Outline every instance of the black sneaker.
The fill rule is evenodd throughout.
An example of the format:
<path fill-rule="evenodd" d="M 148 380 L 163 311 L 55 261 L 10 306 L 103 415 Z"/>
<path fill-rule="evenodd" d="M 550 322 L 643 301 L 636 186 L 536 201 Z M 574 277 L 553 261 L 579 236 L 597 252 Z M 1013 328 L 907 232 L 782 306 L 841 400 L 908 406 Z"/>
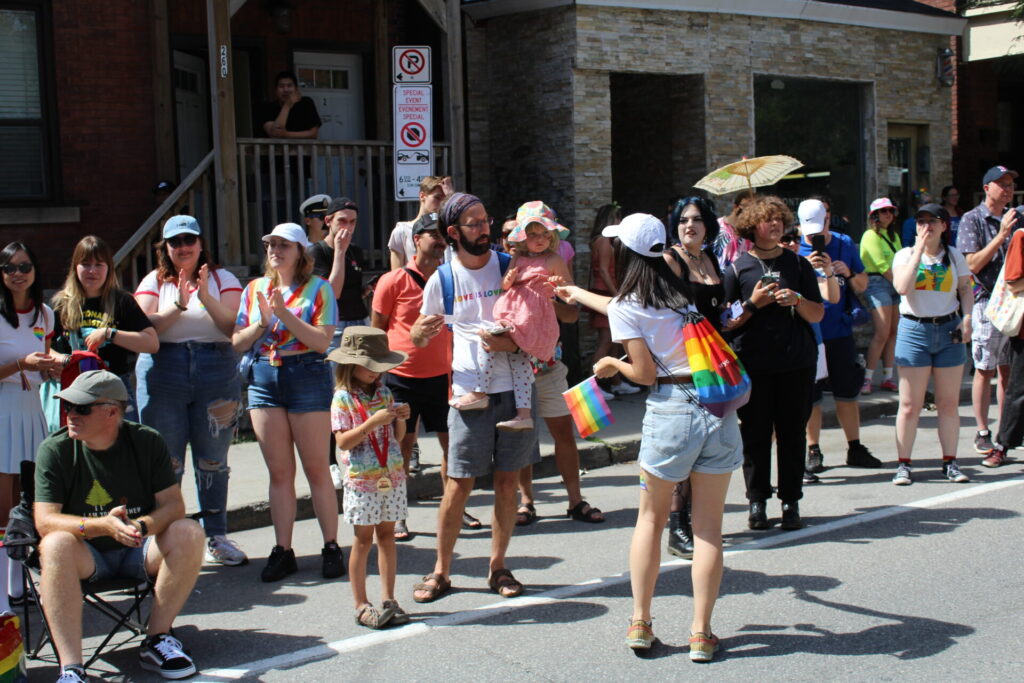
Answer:
<path fill-rule="evenodd" d="M 805 469 L 803 476 L 803 484 L 806 485 L 817 483 L 821 480 L 817 475 L 810 471 Z"/>
<path fill-rule="evenodd" d="M 328 579 L 342 577 L 345 573 L 343 552 L 336 542 L 332 541 L 324 545 L 322 552 L 322 577 Z"/>
<path fill-rule="evenodd" d="M 995 446 L 992 440 L 991 430 L 977 430 L 974 440 L 974 445 L 975 449 L 979 454 L 986 455 L 995 450 Z"/>
<path fill-rule="evenodd" d="M 766 513 L 766 503 L 763 501 L 751 501 L 749 505 L 748 527 L 752 530 L 765 530 L 771 528 Z"/>
<path fill-rule="evenodd" d="M 140 666 L 144 669 L 159 673 L 164 679 L 181 679 L 194 675 L 197 671 L 193 661 L 179 640 L 168 634 L 158 634 L 146 638 L 140 647 L 139 654 Z"/>
<path fill-rule="evenodd" d="M 83 667 L 79 665 L 73 665 L 62 668 L 60 676 L 55 683 L 88 683 L 89 679 Z"/>
<path fill-rule="evenodd" d="M 847 465 L 853 467 L 857 467 L 875 469 L 882 467 L 882 463 L 878 458 L 874 457 L 868 449 L 862 444 L 858 444 L 848 448 L 847 457 Z"/>
<path fill-rule="evenodd" d="M 814 474 L 824 472 L 826 469 L 823 464 L 823 455 L 818 445 L 811 445 L 808 449 L 805 468 L 806 472 Z"/>
<path fill-rule="evenodd" d="M 780 524 L 780 528 L 784 530 L 795 530 L 803 528 L 803 524 L 800 515 L 798 502 L 793 502 L 783 503 L 782 508 L 782 516 Z"/>
<path fill-rule="evenodd" d="M 297 572 L 297 566 L 293 549 L 286 550 L 280 546 L 274 546 L 266 564 L 261 573 L 261 578 L 263 582 L 271 582 L 278 581 L 291 574 Z"/>

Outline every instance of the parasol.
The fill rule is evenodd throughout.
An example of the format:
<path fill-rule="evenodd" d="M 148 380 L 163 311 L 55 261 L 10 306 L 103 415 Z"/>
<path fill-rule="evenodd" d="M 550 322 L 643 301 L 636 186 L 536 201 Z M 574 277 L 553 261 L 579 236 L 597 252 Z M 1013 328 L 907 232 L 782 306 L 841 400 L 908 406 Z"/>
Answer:
<path fill-rule="evenodd" d="M 710 173 L 696 183 L 695 187 L 705 190 L 715 195 L 721 195 L 746 189 L 753 193 L 753 188 L 772 185 L 793 171 L 803 166 L 802 162 L 792 157 L 784 155 L 770 155 L 737 161 L 722 167 Z"/>

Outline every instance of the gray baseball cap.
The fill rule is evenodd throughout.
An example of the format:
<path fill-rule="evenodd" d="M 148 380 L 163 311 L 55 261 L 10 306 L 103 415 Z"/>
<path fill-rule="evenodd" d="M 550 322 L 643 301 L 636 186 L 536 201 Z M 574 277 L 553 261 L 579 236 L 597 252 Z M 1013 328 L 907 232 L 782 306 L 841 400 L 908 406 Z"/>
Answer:
<path fill-rule="evenodd" d="M 104 399 L 115 401 L 128 402 L 128 395 L 125 386 L 121 379 L 115 374 L 106 370 L 92 370 L 80 374 L 70 386 L 55 395 L 56 397 L 76 405 L 85 405 Z"/>

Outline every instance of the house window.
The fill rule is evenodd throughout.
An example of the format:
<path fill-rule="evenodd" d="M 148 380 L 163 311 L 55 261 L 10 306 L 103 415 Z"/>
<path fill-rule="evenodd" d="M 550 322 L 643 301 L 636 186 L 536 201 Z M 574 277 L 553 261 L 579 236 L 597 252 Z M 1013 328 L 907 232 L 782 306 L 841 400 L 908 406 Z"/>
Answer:
<path fill-rule="evenodd" d="M 17 5 L 0 3 L 0 200 L 42 200 L 52 198 L 53 190 L 50 135 L 48 119 L 43 32 L 45 18 L 42 9 L 23 2 Z"/>

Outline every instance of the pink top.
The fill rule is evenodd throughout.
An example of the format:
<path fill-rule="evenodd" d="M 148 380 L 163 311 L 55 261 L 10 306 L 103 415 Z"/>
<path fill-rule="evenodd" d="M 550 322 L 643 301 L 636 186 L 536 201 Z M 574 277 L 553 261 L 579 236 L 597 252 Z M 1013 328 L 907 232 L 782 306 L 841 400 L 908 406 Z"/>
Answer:
<path fill-rule="evenodd" d="M 551 273 L 545 266 L 549 254 L 545 253 L 537 256 L 518 256 L 515 264 L 518 271 L 516 283 L 498 299 L 494 306 L 493 313 L 494 321 L 512 329 L 511 337 L 524 352 L 544 362 L 552 358 L 559 335 L 559 328 L 552 301 L 552 291 L 546 282 Z"/>

